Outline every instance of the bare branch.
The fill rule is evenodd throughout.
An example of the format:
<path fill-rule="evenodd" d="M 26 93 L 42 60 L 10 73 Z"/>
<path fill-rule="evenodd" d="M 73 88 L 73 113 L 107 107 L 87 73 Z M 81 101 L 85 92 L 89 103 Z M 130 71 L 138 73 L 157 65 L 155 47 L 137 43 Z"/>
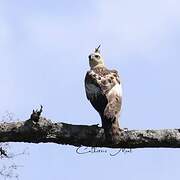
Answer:
<path fill-rule="evenodd" d="M 20 166 L 19 166 L 13 163 L 13 164 L 7 167 L 8 166 L 3 166 L 0 170 L 0 176 L 1 176 L 5 179 L 3 180 L 10 179 L 17 179 L 18 180 L 18 176 L 19 178 L 18 174 L 15 174 L 14 171 L 18 169 L 16 168 L 22 167 Z"/>
<path fill-rule="evenodd" d="M 67 144 L 75 146 L 80 146 L 99 147 L 122 148 L 152 148 L 159 147 L 176 148 L 180 148 L 180 129 L 174 129 L 152 130 L 132 130 L 122 131 L 120 135 L 116 144 L 109 144 L 106 142 L 103 129 L 95 125 L 90 126 L 84 125 L 74 125 L 63 123 L 53 123 L 45 118 L 40 117 L 38 121 L 39 122 L 35 122 L 30 119 L 25 121 L 19 122 L 0 123 L 0 142 L 16 142 L 39 143 L 48 143 L 50 142 L 60 144 Z"/>

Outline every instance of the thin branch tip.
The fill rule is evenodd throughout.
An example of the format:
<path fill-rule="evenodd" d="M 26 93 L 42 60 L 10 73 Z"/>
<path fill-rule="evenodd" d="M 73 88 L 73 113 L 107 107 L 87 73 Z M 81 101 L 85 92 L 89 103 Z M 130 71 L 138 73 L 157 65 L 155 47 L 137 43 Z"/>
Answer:
<path fill-rule="evenodd" d="M 42 111 L 43 107 L 44 106 L 40 105 L 40 110 L 36 109 L 35 111 L 33 108 L 33 111 L 30 117 L 30 121 L 31 120 L 35 122 L 38 122 L 40 118 L 41 114 L 43 110 Z"/>

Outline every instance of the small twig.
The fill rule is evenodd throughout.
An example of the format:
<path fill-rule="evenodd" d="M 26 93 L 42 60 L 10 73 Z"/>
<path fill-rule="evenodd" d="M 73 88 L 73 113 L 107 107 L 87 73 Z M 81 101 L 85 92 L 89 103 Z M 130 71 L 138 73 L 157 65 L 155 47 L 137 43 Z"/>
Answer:
<path fill-rule="evenodd" d="M 38 122 L 41 114 L 42 112 L 43 107 L 44 106 L 40 105 L 40 110 L 36 109 L 35 111 L 33 108 L 33 111 L 30 117 L 30 121 L 31 120 L 35 122 Z"/>
<path fill-rule="evenodd" d="M 0 148 L 0 157 L 8 157 L 8 156 L 5 150 L 1 147 Z"/>

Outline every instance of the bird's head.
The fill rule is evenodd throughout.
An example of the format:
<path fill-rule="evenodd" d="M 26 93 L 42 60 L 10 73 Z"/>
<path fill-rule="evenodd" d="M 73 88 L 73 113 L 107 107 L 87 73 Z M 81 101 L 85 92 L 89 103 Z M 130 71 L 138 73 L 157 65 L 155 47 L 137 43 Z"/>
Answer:
<path fill-rule="evenodd" d="M 104 66 L 104 61 L 102 55 L 100 53 L 100 49 L 99 51 L 100 46 L 99 44 L 98 48 L 95 48 L 95 51 L 88 56 L 89 58 L 89 64 L 91 69 L 98 66 Z"/>

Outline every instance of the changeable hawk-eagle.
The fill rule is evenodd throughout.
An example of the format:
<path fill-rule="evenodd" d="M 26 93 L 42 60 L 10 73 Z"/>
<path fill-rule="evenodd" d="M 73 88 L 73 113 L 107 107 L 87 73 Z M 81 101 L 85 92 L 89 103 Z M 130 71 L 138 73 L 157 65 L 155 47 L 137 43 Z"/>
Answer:
<path fill-rule="evenodd" d="M 90 69 L 87 73 L 85 77 L 85 87 L 87 99 L 91 102 L 92 106 L 97 110 L 101 118 L 102 124 L 103 129 L 104 129 L 106 140 L 110 142 L 114 142 L 118 136 L 120 131 L 118 120 L 119 119 L 122 101 L 122 90 L 121 83 L 118 74 L 119 73 L 115 70 L 110 70 L 105 67 L 103 58 L 99 50 L 100 45 L 99 47 L 94 50 L 96 51 L 89 55 L 89 61 Z"/>

